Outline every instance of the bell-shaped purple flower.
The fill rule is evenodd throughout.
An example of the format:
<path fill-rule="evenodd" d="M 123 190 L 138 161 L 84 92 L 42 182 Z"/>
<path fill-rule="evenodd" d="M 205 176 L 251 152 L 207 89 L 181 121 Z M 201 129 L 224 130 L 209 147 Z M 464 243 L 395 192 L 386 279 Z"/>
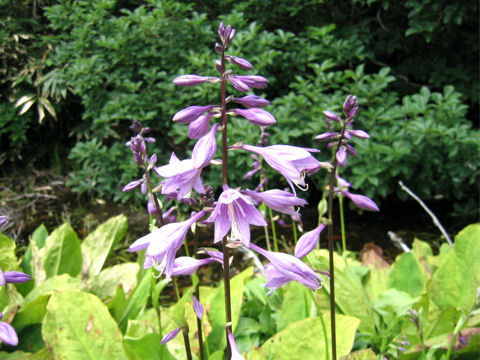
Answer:
<path fill-rule="evenodd" d="M 168 342 L 174 339 L 180 331 L 181 329 L 181 327 L 178 328 L 173 330 L 168 333 L 162 338 L 161 343 L 162 345 L 167 343 Z"/>
<path fill-rule="evenodd" d="M 365 210 L 372 211 L 379 211 L 379 209 L 375 202 L 366 196 L 364 195 L 357 194 L 353 194 L 347 191 L 343 191 L 343 194 L 352 200 L 353 203 L 358 207 Z"/>
<path fill-rule="evenodd" d="M 241 192 L 247 195 L 256 200 L 262 201 L 270 208 L 276 211 L 286 214 L 294 216 L 298 215 L 298 212 L 293 208 L 296 206 L 303 206 L 307 205 L 307 201 L 297 197 L 293 194 L 289 192 L 277 189 L 273 189 L 262 192 L 258 192 L 250 190 L 245 190 Z"/>
<path fill-rule="evenodd" d="M 198 169 L 194 167 L 192 159 L 186 159 L 181 161 L 172 153 L 169 164 L 153 169 L 160 176 L 166 178 L 163 182 L 162 190 L 162 194 L 172 194 L 177 192 L 177 199 L 179 200 L 186 197 L 189 197 L 193 188 L 199 193 L 204 193 L 203 184 L 200 177 L 202 169 Z"/>
<path fill-rule="evenodd" d="M 229 332 L 228 330 L 228 336 L 227 334 L 229 345 L 230 345 L 231 355 L 230 360 L 245 360 L 245 359 L 240 353 L 238 349 L 233 335 L 230 330 Z"/>
<path fill-rule="evenodd" d="M 266 147 L 260 147 L 248 145 L 241 145 L 242 149 L 261 155 L 270 166 L 284 176 L 294 192 L 295 194 L 295 190 L 293 184 L 300 187 L 305 187 L 305 174 L 312 174 L 319 170 L 322 165 L 309 153 L 314 152 L 320 152 L 316 149 L 311 149 L 285 145 L 274 145 Z"/>
<path fill-rule="evenodd" d="M 5 322 L 0 321 L 0 340 L 5 343 L 9 345 L 14 346 L 18 345 L 18 337 L 14 328 L 9 324 Z M 0 320 L 3 316 L 3 315 L 0 311 Z"/>
<path fill-rule="evenodd" d="M 307 255 L 317 246 L 319 239 L 320 234 L 323 230 L 325 228 L 325 224 L 321 224 L 313 230 L 310 231 L 302 235 L 299 239 L 296 245 L 294 253 L 295 257 L 301 258 Z"/>
<path fill-rule="evenodd" d="M 321 287 L 321 278 L 317 273 L 301 260 L 294 256 L 285 253 L 273 252 L 268 251 L 261 248 L 252 243 L 248 246 L 253 250 L 259 253 L 270 261 L 270 264 L 267 264 L 265 274 L 267 281 L 266 287 L 270 288 L 269 294 L 270 293 L 287 282 L 296 281 L 309 288 L 315 290 Z"/>
<path fill-rule="evenodd" d="M 213 82 L 220 81 L 220 79 L 204 76 L 200 76 L 193 74 L 189 74 L 187 75 L 183 75 L 178 77 L 173 80 L 174 85 L 185 86 L 193 86 L 201 83 L 208 82 Z"/>
<path fill-rule="evenodd" d="M 194 121 L 199 117 L 206 112 L 211 110 L 214 106 L 213 105 L 209 105 L 201 106 L 193 105 L 181 110 L 175 114 L 172 120 L 179 123 L 185 124 L 190 123 Z"/>
<path fill-rule="evenodd" d="M 192 156 L 193 167 L 196 169 L 200 169 L 208 165 L 215 155 L 217 148 L 217 144 L 216 140 L 215 135 L 220 124 L 215 124 L 209 132 L 200 139 L 198 140 L 193 149 Z"/>
<path fill-rule="evenodd" d="M 232 109 L 231 112 L 242 116 L 255 125 L 266 127 L 264 126 L 270 126 L 276 123 L 275 119 L 268 111 L 258 108 L 250 108 L 248 109 Z"/>
<path fill-rule="evenodd" d="M 197 221 L 207 213 L 203 210 L 198 213 L 193 215 L 187 220 L 177 223 L 171 223 L 163 226 L 151 233 L 137 240 L 129 247 L 129 251 L 138 251 L 146 248 L 146 267 L 152 266 L 152 262 L 161 273 L 165 272 L 166 281 L 169 281 L 172 275 L 176 253 L 181 246 L 190 227 Z"/>
<path fill-rule="evenodd" d="M 250 230 L 249 225 L 266 226 L 268 225 L 261 214 L 250 199 L 242 194 L 238 191 L 226 187 L 219 197 L 214 210 L 206 222 L 215 222 L 215 228 L 214 243 L 220 242 L 231 229 L 230 240 L 240 240 L 246 247 L 250 242 Z"/>
<path fill-rule="evenodd" d="M 269 101 L 261 97 L 254 95 L 249 95 L 239 98 L 233 98 L 232 101 L 236 103 L 238 103 L 245 106 L 246 107 L 250 108 L 255 107 L 264 107 L 269 105 L 270 103 Z"/>
<path fill-rule="evenodd" d="M 7 283 L 21 283 L 29 281 L 31 279 L 30 275 L 17 271 L 11 271 L 3 272 L 0 268 L 0 286 L 2 286 L 6 284 Z"/>

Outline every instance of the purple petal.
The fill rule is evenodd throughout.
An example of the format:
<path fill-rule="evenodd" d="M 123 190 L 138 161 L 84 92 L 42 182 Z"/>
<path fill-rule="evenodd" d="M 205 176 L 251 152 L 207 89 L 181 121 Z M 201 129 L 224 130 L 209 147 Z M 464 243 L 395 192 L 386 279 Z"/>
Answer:
<path fill-rule="evenodd" d="M 211 110 L 213 107 L 213 105 L 209 105 L 201 106 L 194 105 L 181 110 L 175 114 L 172 120 L 179 123 L 185 124 L 190 123 L 195 120 L 199 117 L 204 113 Z"/>
<path fill-rule="evenodd" d="M 239 57 L 228 55 L 224 57 L 226 58 L 225 59 L 231 63 L 237 65 L 243 69 L 249 70 L 253 69 L 253 65 L 245 59 Z"/>
<path fill-rule="evenodd" d="M 256 108 L 251 108 L 249 109 L 232 109 L 233 112 L 244 117 L 249 121 L 255 125 L 262 126 L 270 126 L 276 123 L 275 118 L 267 111 L 262 109 Z"/>
<path fill-rule="evenodd" d="M 208 165 L 215 155 L 217 148 L 217 144 L 215 136 L 217 130 L 220 124 L 215 124 L 210 131 L 199 140 L 197 142 L 194 147 L 192 154 L 192 160 L 194 168 L 199 169 L 204 167 Z"/>
<path fill-rule="evenodd" d="M 338 136 L 338 133 L 334 132 L 328 132 L 321 134 L 315 137 L 315 139 L 322 141 L 329 141 L 335 137 Z"/>
<path fill-rule="evenodd" d="M 190 123 L 188 130 L 188 137 L 191 139 L 198 139 L 208 133 L 210 123 L 210 119 L 213 117 L 214 113 L 208 113 L 208 114 L 200 116 L 195 120 Z"/>
<path fill-rule="evenodd" d="M 232 75 L 233 76 L 229 76 L 227 79 L 232 85 L 235 89 L 239 91 L 246 92 L 250 90 L 250 87 L 240 79 L 236 76 Z"/>
<path fill-rule="evenodd" d="M 4 277 L 6 282 L 9 283 L 22 283 L 31 280 L 31 276 L 22 272 L 16 271 L 9 271 L 4 273 Z"/>
<path fill-rule="evenodd" d="M 129 183 L 123 187 L 122 192 L 125 192 L 130 191 L 136 188 L 142 184 L 144 182 L 143 179 L 138 179 L 140 180 L 136 180 Z"/>
<path fill-rule="evenodd" d="M 228 333 L 228 341 L 230 345 L 231 355 L 231 356 L 230 360 L 245 360 L 245 359 L 240 353 L 236 345 L 235 340 L 233 335 L 229 330 Z"/>
<path fill-rule="evenodd" d="M 15 331 L 15 330 L 10 324 L 3 322 L 0 321 L 0 340 L 5 343 L 12 346 L 17 346 L 18 344 L 18 337 Z"/>
<path fill-rule="evenodd" d="M 174 85 L 185 86 L 193 86 L 210 80 L 210 78 L 205 76 L 200 76 L 192 74 L 188 74 L 190 75 L 183 75 L 178 77 L 173 80 Z"/>
<path fill-rule="evenodd" d="M 264 77 L 257 75 L 245 75 L 243 76 L 239 75 L 241 76 L 236 76 L 236 79 L 241 81 L 249 87 L 254 88 L 264 88 L 268 85 L 268 80 Z"/>
<path fill-rule="evenodd" d="M 341 122 L 341 120 L 339 116 L 332 112 L 328 111 L 323 111 L 323 114 L 329 119 L 337 122 Z"/>
<path fill-rule="evenodd" d="M 6 224 L 8 220 L 8 216 L 2 215 L 0 217 L 0 227 Z"/>
<path fill-rule="evenodd" d="M 172 272 L 172 276 L 187 275 L 192 275 L 199 267 L 209 263 L 214 260 L 212 258 L 208 258 L 199 260 L 194 258 L 185 256 L 181 256 L 176 258 L 174 262 L 174 267 Z"/>
<path fill-rule="evenodd" d="M 336 154 L 336 158 L 337 162 L 340 167 L 344 167 L 347 163 L 347 152 L 344 146 L 340 146 Z"/>
<path fill-rule="evenodd" d="M 253 107 L 263 107 L 269 105 L 270 103 L 269 101 L 261 97 L 253 95 L 249 95 L 239 98 L 233 98 L 233 102 L 238 103 L 245 106 L 250 108 Z"/>
<path fill-rule="evenodd" d="M 359 138 L 369 138 L 370 136 L 369 134 L 362 130 L 347 130 L 348 132 L 349 133 Z"/>
<path fill-rule="evenodd" d="M 161 341 L 161 344 L 165 344 L 175 338 L 181 329 L 181 327 L 180 327 L 176 329 L 171 331 L 164 336 Z"/>
<path fill-rule="evenodd" d="M 195 314 L 196 314 L 197 318 L 201 320 L 203 318 L 204 310 L 203 306 L 202 305 L 195 296 L 192 297 L 193 301 L 193 306 Z"/>
<path fill-rule="evenodd" d="M 344 191 L 343 194 L 351 199 L 354 204 L 358 207 L 365 210 L 372 211 L 379 211 L 379 209 L 375 202 L 366 196 L 358 194 L 353 194 L 347 191 Z"/>
<path fill-rule="evenodd" d="M 313 230 L 306 233 L 301 236 L 296 245 L 294 254 L 297 258 L 301 258 L 307 255 L 317 246 L 319 239 L 320 234 L 325 227 L 325 224 L 321 224 Z"/>

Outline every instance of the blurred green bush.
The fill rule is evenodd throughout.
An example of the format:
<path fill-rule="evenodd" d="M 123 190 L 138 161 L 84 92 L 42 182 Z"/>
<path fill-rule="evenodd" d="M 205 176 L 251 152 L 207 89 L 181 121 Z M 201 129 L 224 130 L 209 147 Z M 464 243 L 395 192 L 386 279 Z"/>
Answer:
<path fill-rule="evenodd" d="M 70 149 L 66 170 L 70 171 L 69 185 L 76 191 L 125 201 L 139 195 L 133 192 L 122 194 L 119 189 L 137 176 L 136 166 L 124 144 L 130 137 L 129 126 L 133 117 L 150 127 L 157 141 L 149 151 L 159 153 L 159 163 L 165 163 L 173 150 L 181 158 L 188 156 L 193 143 L 186 138 L 186 128 L 170 121 L 175 112 L 187 106 L 218 102 L 218 91 L 213 84 L 178 90 L 171 82 L 178 75 L 190 73 L 214 75 L 214 33 L 220 21 L 231 24 L 239 30 L 230 53 L 250 59 L 256 72 L 270 79 L 269 87 L 257 93 L 273 101 L 269 108 L 279 123 L 272 131 L 271 141 L 320 148 L 324 146 L 313 141 L 314 136 L 325 130 L 322 110 L 339 111 L 346 94 L 357 94 L 361 105 L 356 127 L 370 132 L 372 139 L 356 144 L 360 156 L 351 160 L 349 179 L 359 191 L 380 200 L 397 194 L 397 181 L 401 179 L 424 199 L 439 196 L 463 204 L 476 202 L 479 173 L 478 124 L 478 62 L 477 1 L 410 1 L 402 2 L 366 0 L 332 1 L 205 1 L 194 2 L 149 0 L 141 2 L 128 0 L 70 1 L 23 2 L 23 6 L 4 0 L 0 6 L 8 11 L 0 37 L 4 97 L 0 97 L 0 130 L 2 153 L 0 160 L 11 164 L 20 157 L 42 164 L 49 151 L 35 152 L 39 145 L 28 137 L 32 131 L 40 131 L 45 137 Z M 234 119 L 231 128 L 232 141 L 258 142 L 258 130 L 248 122 Z M 231 179 L 241 179 L 252 159 L 237 150 L 232 155 Z M 26 95 L 33 95 L 31 106 L 21 116 L 22 106 L 14 103 Z M 271 187 L 285 185 L 278 180 L 271 180 Z M 35 17 L 30 16 L 33 5 L 38 6 Z M 211 173 L 208 181 L 219 182 Z M 55 119 L 48 107 L 54 107 Z"/>

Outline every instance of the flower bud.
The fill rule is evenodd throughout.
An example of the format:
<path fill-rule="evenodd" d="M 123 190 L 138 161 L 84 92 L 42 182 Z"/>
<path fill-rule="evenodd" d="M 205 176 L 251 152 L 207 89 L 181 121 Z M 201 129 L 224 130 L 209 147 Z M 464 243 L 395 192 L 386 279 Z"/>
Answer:
<path fill-rule="evenodd" d="M 228 76 L 227 80 L 231 83 L 234 88 L 239 91 L 246 92 L 250 90 L 250 87 L 237 76 Z"/>
<path fill-rule="evenodd" d="M 194 75 L 195 74 L 191 74 L 187 75 L 183 75 L 178 77 L 173 80 L 174 85 L 185 86 L 193 86 L 201 83 L 210 81 L 210 77 Z"/>
<path fill-rule="evenodd" d="M 212 113 L 208 113 L 197 118 L 197 119 L 190 123 L 188 130 L 188 137 L 191 139 L 198 139 L 207 134 L 208 130 L 209 130 L 210 120 L 214 114 Z"/>
<path fill-rule="evenodd" d="M 254 107 L 264 107 L 270 104 L 271 103 L 267 100 L 261 97 L 254 95 L 249 95 L 239 98 L 233 98 L 233 102 L 238 103 L 245 106 L 249 108 Z"/>
<path fill-rule="evenodd" d="M 249 70 L 253 69 L 253 65 L 245 59 L 239 57 L 228 55 L 224 57 L 226 58 L 225 59 L 231 63 L 232 63 L 238 66 L 243 69 L 248 70 Z"/>
<path fill-rule="evenodd" d="M 172 120 L 179 123 L 185 124 L 193 122 L 195 120 L 204 113 L 211 110 L 214 106 L 212 105 L 199 106 L 193 105 L 195 106 L 190 106 L 182 110 L 181 110 L 175 114 Z"/>
<path fill-rule="evenodd" d="M 269 126 L 275 124 L 276 122 L 275 118 L 271 114 L 265 110 L 257 108 L 252 108 L 248 109 L 233 109 L 233 112 L 244 117 L 249 121 L 254 124 L 260 126 Z"/>
<path fill-rule="evenodd" d="M 349 95 L 346 99 L 343 105 L 343 111 L 346 117 L 349 118 L 353 118 L 356 114 L 358 110 L 359 106 L 359 104 L 356 96 Z"/>
<path fill-rule="evenodd" d="M 236 76 L 236 78 L 244 83 L 248 86 L 252 88 L 264 88 L 268 85 L 268 80 L 264 77 L 257 75 L 238 75 L 240 76 Z"/>
<path fill-rule="evenodd" d="M 328 111 L 323 111 L 323 114 L 329 119 L 333 121 L 340 122 L 341 122 L 341 120 L 339 116 L 332 112 Z"/>

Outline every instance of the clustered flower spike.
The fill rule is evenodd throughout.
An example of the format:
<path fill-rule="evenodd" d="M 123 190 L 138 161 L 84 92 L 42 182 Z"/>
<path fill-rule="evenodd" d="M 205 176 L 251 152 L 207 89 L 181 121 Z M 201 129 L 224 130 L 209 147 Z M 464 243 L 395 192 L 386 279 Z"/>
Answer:
<path fill-rule="evenodd" d="M 356 96 L 348 95 L 343 105 L 343 113 L 346 118 L 344 120 L 338 115 L 332 112 L 328 111 L 323 112 L 326 118 L 326 123 L 329 131 L 315 137 L 315 139 L 325 142 L 329 142 L 327 146 L 336 150 L 335 159 L 339 167 L 343 167 L 347 165 L 348 155 L 357 156 L 357 152 L 349 142 L 352 136 L 362 139 L 370 138 L 369 134 L 362 130 L 356 130 L 352 129 L 354 118 L 358 112 L 359 106 Z M 338 186 L 335 191 L 342 194 L 352 200 L 355 205 L 361 209 L 371 211 L 379 211 L 378 207 L 373 200 L 364 195 L 354 194 L 348 191 L 351 184 L 337 175 L 337 180 Z M 331 121 L 341 124 L 342 132 L 337 132 L 331 131 L 332 125 Z"/>

